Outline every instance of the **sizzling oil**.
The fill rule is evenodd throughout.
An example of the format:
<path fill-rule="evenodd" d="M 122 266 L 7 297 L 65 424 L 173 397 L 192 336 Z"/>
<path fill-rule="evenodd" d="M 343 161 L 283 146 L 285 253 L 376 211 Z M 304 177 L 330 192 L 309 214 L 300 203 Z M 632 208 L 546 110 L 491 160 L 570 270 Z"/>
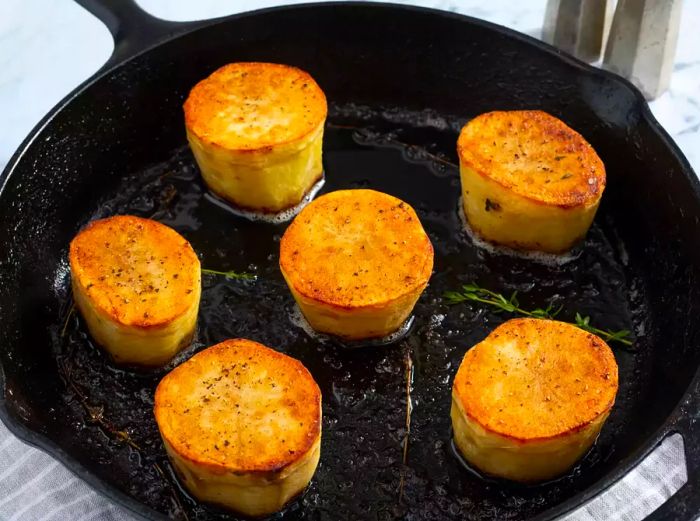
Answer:
<path fill-rule="evenodd" d="M 509 316 L 468 304 L 448 306 L 440 296 L 470 281 L 506 294 L 518 289 L 523 306 L 538 307 L 552 299 L 564 305 L 563 319 L 571 319 L 576 311 L 590 315 L 592 322 L 603 328 L 639 330 L 644 327 L 644 287 L 629 266 L 604 204 L 579 256 L 562 265 L 547 265 L 496 253 L 477 247 L 464 231 L 459 213 L 459 178 L 456 166 L 455 142 L 461 122 L 427 112 L 373 111 L 359 107 L 333 108 L 324 141 L 325 192 L 345 188 L 369 187 L 393 194 L 414 206 L 435 248 L 435 271 L 414 312 L 414 321 L 407 336 L 390 345 L 349 350 L 332 342 L 323 342 L 294 323 L 295 304 L 278 269 L 279 242 L 287 224 L 247 220 L 237 216 L 208 197 L 188 148 L 177 149 L 169 162 L 125 176 L 119 189 L 106 197 L 92 218 L 127 213 L 154 218 L 176 229 L 190 241 L 205 268 L 254 272 L 256 281 L 231 280 L 205 273 L 198 328 L 193 345 L 165 368 L 146 373 L 119 369 L 91 343 L 79 318 L 74 313 L 56 318 L 54 352 L 65 381 L 65 400 L 72 410 L 74 428 L 91 457 L 105 465 L 102 477 L 149 506 L 172 517 L 191 520 L 232 519 L 226 512 L 196 502 L 179 487 L 165 455 L 152 413 L 154 388 L 166 371 L 200 349 L 234 336 L 253 339 L 300 359 L 313 374 L 323 393 L 323 434 L 321 464 L 308 490 L 277 518 L 337 520 L 339 511 L 348 519 L 490 519 L 495 511 L 501 519 L 518 519 L 537 514 L 597 481 L 615 459 L 617 432 L 625 431 L 625 411 L 638 406 L 634 401 L 647 361 L 643 344 L 626 350 L 613 345 L 620 370 L 620 390 L 617 403 L 598 443 L 568 477 L 536 487 L 520 487 L 484 480 L 464 469 L 451 450 L 450 400 L 452 379 L 465 352 Z M 56 269 L 56 285 L 69 285 L 64 264 Z M 407 400 L 412 407 L 405 462 Z"/>
<path fill-rule="evenodd" d="M 205 194 L 205 198 L 229 211 L 235 216 L 245 218 L 254 221 L 260 221 L 272 224 L 281 224 L 292 220 L 305 206 L 309 204 L 322 188 L 325 183 L 325 178 L 323 175 L 307 192 L 299 203 L 291 207 L 276 213 L 261 212 L 240 208 L 232 205 L 211 192 Z"/>
<path fill-rule="evenodd" d="M 409 316 L 397 330 L 381 337 L 357 340 L 349 340 L 316 331 L 306 319 L 297 304 L 293 309 L 289 316 L 290 323 L 302 329 L 307 335 L 320 343 L 334 343 L 344 348 L 351 349 L 386 346 L 398 342 L 404 338 L 409 334 L 414 321 L 414 315 Z"/>

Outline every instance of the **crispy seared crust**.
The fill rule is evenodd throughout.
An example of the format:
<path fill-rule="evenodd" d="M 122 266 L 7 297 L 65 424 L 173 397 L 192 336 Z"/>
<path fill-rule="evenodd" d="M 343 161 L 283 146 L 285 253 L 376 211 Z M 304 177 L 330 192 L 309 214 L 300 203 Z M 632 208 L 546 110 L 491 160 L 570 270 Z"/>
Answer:
<path fill-rule="evenodd" d="M 512 319 L 496 328 L 487 338 L 467 352 L 456 375 L 453 388 L 453 397 L 462 411 L 487 431 L 524 443 L 539 442 L 563 437 L 579 431 L 608 414 L 613 405 L 618 386 L 617 365 L 611 350 L 603 340 L 572 325 L 557 321 L 530 319 Z"/>
<path fill-rule="evenodd" d="M 270 153 L 274 147 L 299 141 L 318 129 L 325 119 L 327 112 L 327 105 L 325 95 L 313 78 L 306 72 L 291 66 L 269 63 L 242 62 L 225 65 L 193 87 L 184 105 L 185 119 L 188 131 L 206 144 L 242 153 Z"/>
<path fill-rule="evenodd" d="M 200 263 L 190 244 L 174 230 L 153 220 L 130 216 L 116 216 L 91 222 L 71 241 L 69 259 L 74 288 L 87 298 L 91 306 L 110 320 L 121 325 L 147 330 L 166 326 L 190 311 L 199 299 L 200 275 Z"/>
<path fill-rule="evenodd" d="M 295 219 L 285 232 L 280 244 L 280 267 L 287 281 L 295 292 L 307 299 L 345 310 L 388 306 L 393 302 L 424 288 L 431 274 L 433 265 L 433 247 L 414 210 L 406 203 L 392 196 L 376 191 L 363 189 L 336 191 L 320 197 L 307 206 Z"/>
<path fill-rule="evenodd" d="M 250 340 L 236 339 L 222 342 L 197 354 L 164 377 L 156 389 L 154 413 L 162 436 L 171 449 L 180 457 L 209 472 L 243 475 L 272 475 L 292 470 L 296 463 L 301 461 L 320 439 L 321 425 L 321 393 L 312 376 L 299 361 Z"/>
<path fill-rule="evenodd" d="M 483 114 L 473 119 L 462 129 L 458 141 L 458 153 L 462 164 L 514 193 L 531 201 L 561 208 L 580 208 L 597 204 L 606 185 L 606 175 L 603 163 L 591 146 L 583 137 L 560 120 L 542 111 L 529 110 L 525 111 L 497 111 Z"/>

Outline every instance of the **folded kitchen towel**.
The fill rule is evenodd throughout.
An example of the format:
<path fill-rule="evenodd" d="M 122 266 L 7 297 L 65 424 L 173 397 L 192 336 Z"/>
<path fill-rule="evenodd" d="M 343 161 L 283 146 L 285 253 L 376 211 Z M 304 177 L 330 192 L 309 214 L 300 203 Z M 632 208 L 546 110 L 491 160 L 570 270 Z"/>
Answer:
<path fill-rule="evenodd" d="M 0 422 L 0 521 L 135 521 L 135 517 L 97 493 L 50 456 L 19 441 Z M 677 433 L 666 439 L 641 463 L 629 474 L 600 496 L 562 519 L 564 521 L 640 521 L 662 504 L 687 481 L 682 437 Z"/>

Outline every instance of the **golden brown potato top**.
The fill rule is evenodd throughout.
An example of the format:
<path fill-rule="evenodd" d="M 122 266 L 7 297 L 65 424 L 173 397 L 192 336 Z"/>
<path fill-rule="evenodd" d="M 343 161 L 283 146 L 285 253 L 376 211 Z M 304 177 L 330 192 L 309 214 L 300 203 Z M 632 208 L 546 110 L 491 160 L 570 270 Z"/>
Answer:
<path fill-rule="evenodd" d="M 146 328 L 165 325 L 187 312 L 199 297 L 199 290 L 201 273 L 199 260 L 187 240 L 174 230 L 153 220 L 130 216 L 116 216 L 91 222 L 71 241 L 69 255 L 71 275 L 96 308 L 113 320 L 124 325 Z"/>
<path fill-rule="evenodd" d="M 461 364 L 454 381 L 453 395 L 467 415 L 486 429 L 508 437 L 527 441 L 557 437 L 582 429 L 613 406 L 618 386 L 618 370 L 612 351 L 603 340 L 572 325 L 557 321 L 533 319 L 512 319 L 499 326 L 483 341 L 468 351 Z"/>
<path fill-rule="evenodd" d="M 193 462 L 224 471 L 245 473 L 278 472 L 301 458 L 319 438 L 321 430 L 321 393 L 311 374 L 299 361 L 253 341 L 242 339 L 231 339 L 201 351 L 166 375 L 157 387 L 155 398 L 155 417 L 162 435 L 180 456 Z"/>
<path fill-rule="evenodd" d="M 533 110 L 529 111 L 496 111 L 480 115 L 469 122 L 463 127 L 458 140 L 458 152 L 461 163 L 518 194 L 531 200 L 563 207 L 587 206 L 598 201 L 606 185 L 606 177 L 604 165 L 592 147 L 583 137 L 560 120 L 542 111 Z"/>
<path fill-rule="evenodd" d="M 386 304 L 427 284 L 433 265 L 433 247 L 412 207 L 399 199 L 384 193 L 366 189 L 335 191 L 318 198 L 310 204 L 296 217 L 283 236 L 280 249 L 280 267 L 296 291 L 308 298 L 339 307 L 353 308 Z"/>
<path fill-rule="evenodd" d="M 191 91 L 184 105 L 186 127 L 201 140 L 230 150 L 247 151 L 265 150 L 271 147 L 300 140 L 322 125 L 326 117 L 327 107 L 325 95 L 313 78 L 306 72 L 291 66 L 269 63 L 241 62 L 225 65 L 197 84 Z"/>

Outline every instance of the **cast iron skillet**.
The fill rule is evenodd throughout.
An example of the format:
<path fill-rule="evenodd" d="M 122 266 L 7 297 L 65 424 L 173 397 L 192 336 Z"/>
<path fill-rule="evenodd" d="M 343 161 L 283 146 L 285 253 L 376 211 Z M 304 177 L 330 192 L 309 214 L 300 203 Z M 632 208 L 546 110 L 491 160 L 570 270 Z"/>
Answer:
<path fill-rule="evenodd" d="M 652 519 L 691 519 L 700 512 L 700 432 L 696 426 L 700 401 L 700 322 L 700 186 L 686 160 L 651 115 L 640 93 L 621 78 L 590 67 L 528 37 L 469 17 L 416 8 L 364 3 L 317 4 L 265 10 L 207 22 L 179 24 L 154 19 L 126 0 L 81 0 L 82 4 L 106 23 L 116 39 L 115 53 L 102 70 L 59 104 L 27 138 L 4 171 L 0 196 L 0 242 L 3 246 L 0 279 L 0 417 L 16 435 L 52 454 L 95 488 L 144 518 L 223 519 L 228 515 L 190 500 L 173 479 L 152 418 L 152 392 L 165 369 L 150 374 L 118 370 L 90 341 L 80 320 L 71 310 L 66 257 L 68 241 L 90 219 L 122 212 L 150 216 L 179 229 L 192 243 L 207 268 L 256 272 L 255 283 L 205 276 L 199 328 L 194 346 L 185 355 L 228 337 L 250 337 L 300 358 L 316 377 L 324 395 L 322 462 L 309 490 L 281 516 L 286 519 L 550 519 L 575 507 L 617 481 L 671 432 L 684 437 L 690 480 Z M 242 60 L 264 60 L 298 65 L 316 77 L 332 104 L 324 147 L 327 190 L 366 185 L 397 195 L 415 206 L 436 248 L 435 273 L 415 312 L 415 324 L 407 337 L 388 347 L 350 350 L 334 343 L 322 344 L 297 326 L 293 303 L 277 269 L 278 240 L 285 226 L 251 222 L 236 217 L 207 197 L 185 143 L 181 103 L 192 85 L 224 63 Z M 469 305 L 447 306 L 441 294 L 470 280 L 500 291 L 521 290 L 521 301 L 535 307 L 553 299 L 565 305 L 564 318 L 580 310 L 603 328 L 632 328 L 636 339 L 633 349 L 613 345 L 620 368 L 620 391 L 614 411 L 592 452 L 566 478 L 527 488 L 481 478 L 462 466 L 450 446 L 449 400 L 451 380 L 464 352 L 507 317 Z M 540 108 L 563 118 L 592 142 L 607 166 L 609 183 L 600 212 L 577 260 L 550 267 L 481 250 L 460 230 L 455 142 L 461 124 L 488 109 Z M 403 460 L 408 392 L 413 402 L 407 457 Z"/>

